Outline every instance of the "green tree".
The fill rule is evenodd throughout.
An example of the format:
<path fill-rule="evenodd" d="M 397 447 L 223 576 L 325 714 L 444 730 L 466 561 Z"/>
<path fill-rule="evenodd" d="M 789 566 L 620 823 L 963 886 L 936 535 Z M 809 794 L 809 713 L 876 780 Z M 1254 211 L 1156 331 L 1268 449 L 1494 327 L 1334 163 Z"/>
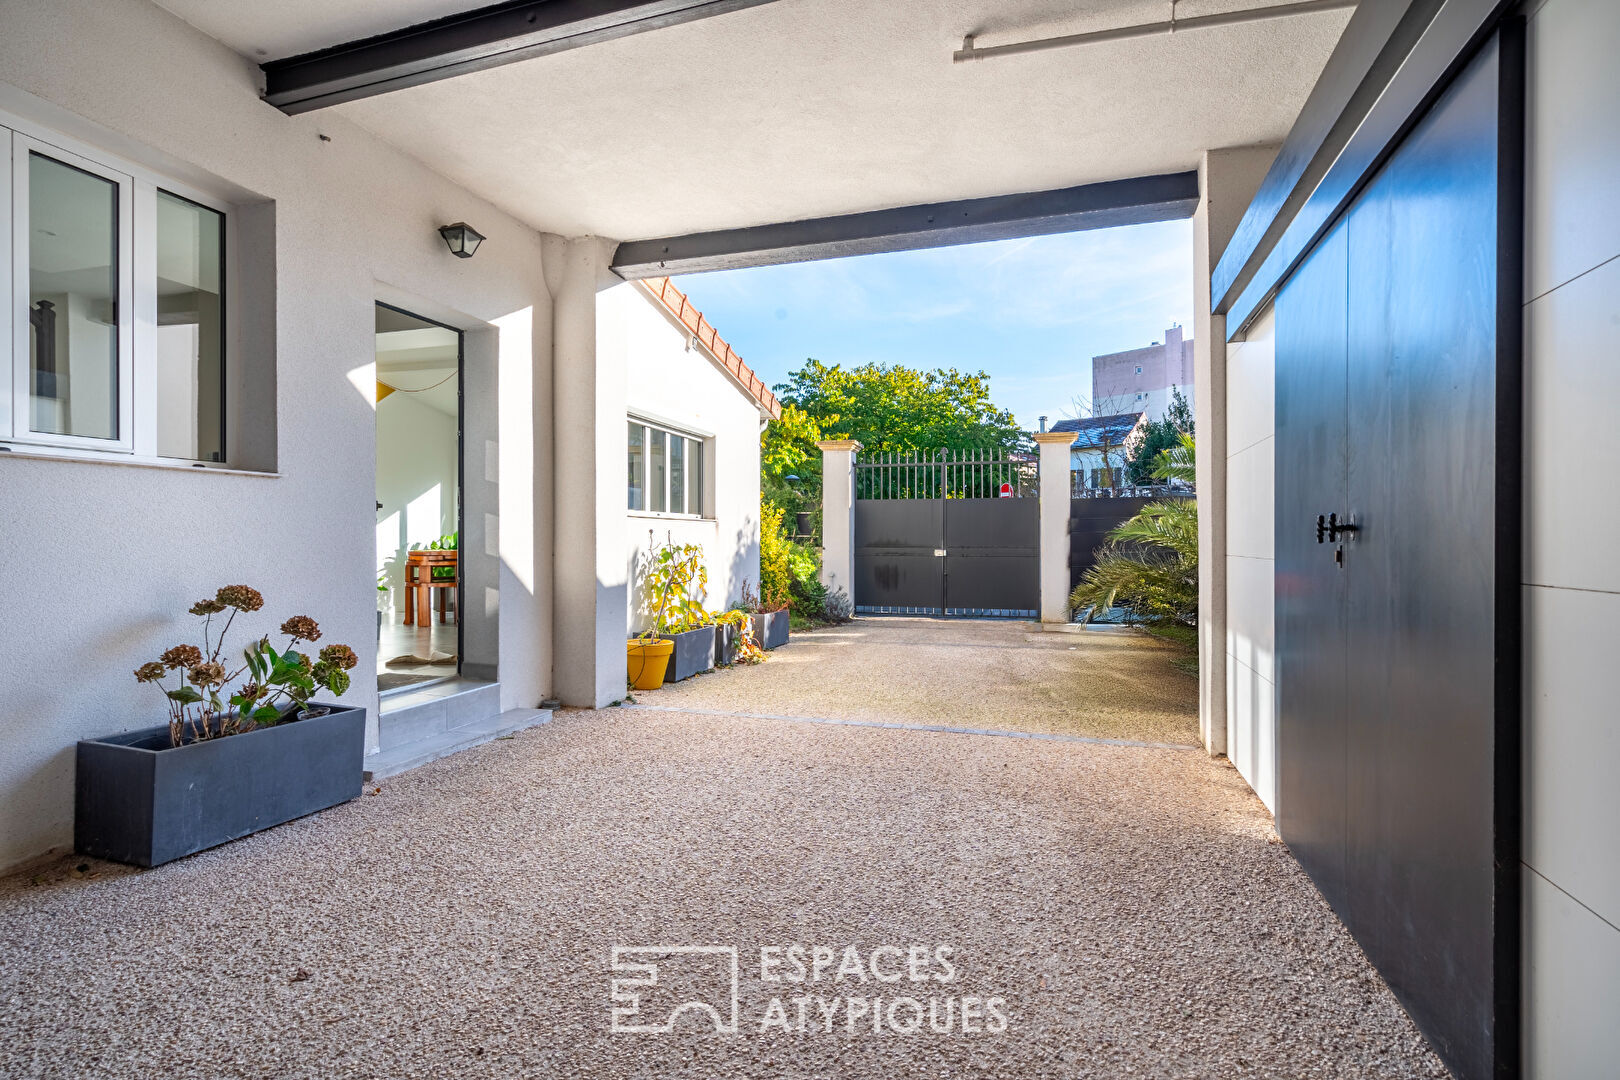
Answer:
<path fill-rule="evenodd" d="M 790 513 L 818 509 L 821 484 L 821 453 L 816 444 L 824 437 L 816 420 L 795 404 L 784 401 L 780 417 L 770 422 L 761 438 L 761 495 L 763 500 L 773 503 Z"/>
<path fill-rule="evenodd" d="M 825 439 L 858 439 L 870 451 L 954 449 L 1027 449 L 1028 439 L 1009 411 L 996 407 L 989 397 L 989 376 L 983 372 L 964 373 L 954 369 L 919 370 L 899 365 L 866 364 L 849 370 L 811 359 L 775 389 L 784 406 L 791 404 L 813 421 Z"/>
<path fill-rule="evenodd" d="M 1190 407 L 1178 388 L 1172 386 L 1172 399 L 1164 418 L 1147 422 L 1143 438 L 1136 445 L 1126 463 L 1127 483 L 1133 485 L 1145 485 L 1153 482 L 1162 452 L 1173 450 L 1181 445 L 1183 435 L 1192 436 L 1194 432 L 1194 423 Z"/>
<path fill-rule="evenodd" d="M 821 440 L 857 439 L 867 451 L 962 449 L 1028 450 L 1029 440 L 1009 411 L 996 407 L 989 397 L 989 375 L 946 369 L 925 371 L 898 365 L 866 364 L 849 370 L 812 359 L 773 388 L 782 404 L 782 415 L 768 425 L 761 437 L 761 496 L 783 510 L 784 529 L 793 527 L 793 513 L 819 510 L 821 497 Z"/>

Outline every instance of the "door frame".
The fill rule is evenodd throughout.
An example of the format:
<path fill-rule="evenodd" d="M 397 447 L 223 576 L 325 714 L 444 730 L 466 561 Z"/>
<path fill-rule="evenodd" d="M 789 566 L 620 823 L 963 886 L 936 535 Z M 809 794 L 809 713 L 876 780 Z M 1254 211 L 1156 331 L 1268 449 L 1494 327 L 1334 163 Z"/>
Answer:
<path fill-rule="evenodd" d="M 466 455 L 465 446 L 466 398 L 465 390 L 467 330 L 390 302 L 373 299 L 374 310 L 379 307 L 455 333 L 457 342 L 456 355 L 457 370 L 455 383 L 457 394 L 456 431 L 456 497 L 455 522 L 458 545 L 457 556 L 457 581 L 455 589 L 456 637 L 456 664 L 453 673 L 380 693 L 382 698 L 448 680 L 461 677 L 464 654 L 466 573 L 460 548 L 466 533 L 465 522 L 466 481 L 465 472 Z M 373 444 L 375 448 L 375 410 Z M 373 488 L 376 488 L 374 464 Z M 429 591 L 429 608 L 433 604 Z"/>

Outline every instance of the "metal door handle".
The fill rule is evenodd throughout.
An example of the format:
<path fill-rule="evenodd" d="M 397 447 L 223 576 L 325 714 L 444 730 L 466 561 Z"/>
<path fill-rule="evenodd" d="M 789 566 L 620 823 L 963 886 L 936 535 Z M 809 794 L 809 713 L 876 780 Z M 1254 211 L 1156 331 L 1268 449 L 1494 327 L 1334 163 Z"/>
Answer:
<path fill-rule="evenodd" d="M 1340 540 L 1341 535 L 1359 532 L 1360 526 L 1347 521 L 1340 522 L 1335 512 L 1327 515 L 1318 515 L 1315 527 L 1316 542 L 1320 544 L 1325 542 L 1336 543 Z"/>

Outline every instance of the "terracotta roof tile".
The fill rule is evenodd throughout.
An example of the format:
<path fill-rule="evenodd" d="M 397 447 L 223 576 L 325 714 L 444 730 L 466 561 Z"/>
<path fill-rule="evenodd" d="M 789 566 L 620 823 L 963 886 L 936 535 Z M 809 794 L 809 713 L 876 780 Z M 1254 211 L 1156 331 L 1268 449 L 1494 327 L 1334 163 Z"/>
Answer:
<path fill-rule="evenodd" d="M 727 370 L 742 384 L 743 388 L 772 419 L 780 418 L 781 404 L 763 381 L 748 367 L 716 330 L 674 285 L 668 277 L 641 280 L 640 284 L 680 322 L 687 328 L 714 360 Z"/>

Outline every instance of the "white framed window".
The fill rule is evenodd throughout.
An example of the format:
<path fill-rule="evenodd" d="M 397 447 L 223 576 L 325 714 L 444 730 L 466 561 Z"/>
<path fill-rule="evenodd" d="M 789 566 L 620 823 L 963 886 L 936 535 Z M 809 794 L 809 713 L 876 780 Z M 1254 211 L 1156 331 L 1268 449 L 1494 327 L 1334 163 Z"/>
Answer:
<path fill-rule="evenodd" d="M 704 467 L 705 439 L 631 417 L 628 421 L 627 448 L 627 507 L 630 511 L 686 517 L 703 517 L 705 502 Z"/>
<path fill-rule="evenodd" d="M 190 463 L 229 464 L 227 387 L 233 382 L 228 251 L 232 219 L 226 202 L 27 121 L 0 112 L 0 326 L 0 441 L 13 451 Z"/>

